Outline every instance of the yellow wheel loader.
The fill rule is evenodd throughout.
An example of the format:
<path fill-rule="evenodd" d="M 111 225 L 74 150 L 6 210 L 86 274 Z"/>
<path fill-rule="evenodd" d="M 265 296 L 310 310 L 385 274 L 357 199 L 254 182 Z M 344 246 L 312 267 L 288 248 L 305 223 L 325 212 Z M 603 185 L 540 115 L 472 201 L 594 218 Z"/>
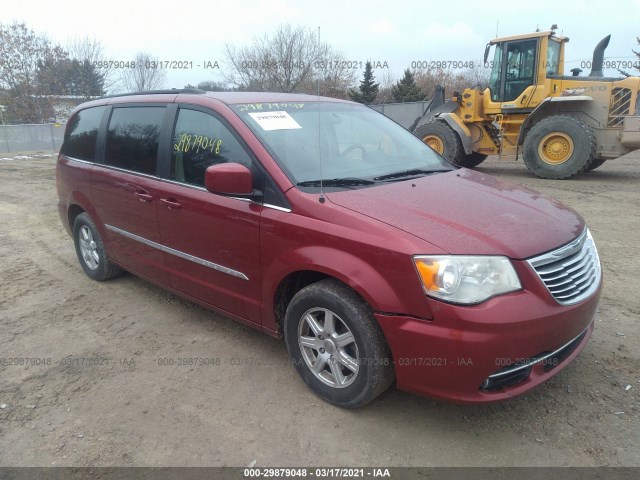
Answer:
<path fill-rule="evenodd" d="M 489 155 L 511 156 L 521 154 L 528 169 L 540 178 L 563 179 L 597 168 L 609 159 L 613 159 L 640 148 L 640 77 L 612 78 L 604 77 L 602 70 L 604 55 L 610 36 L 605 37 L 595 48 L 589 76 L 581 76 L 582 69 L 574 68 L 569 76 L 564 73 L 564 52 L 568 37 L 556 36 L 553 30 L 494 39 L 486 47 L 484 60 L 491 68 L 489 87 L 483 91 L 469 87 L 461 93 L 454 92 L 452 99 L 445 102 L 443 87 L 437 88 L 429 108 L 411 129 L 415 135 L 454 164 L 471 168 L 477 166 Z M 494 51 L 492 61 L 488 61 L 492 47 Z"/>

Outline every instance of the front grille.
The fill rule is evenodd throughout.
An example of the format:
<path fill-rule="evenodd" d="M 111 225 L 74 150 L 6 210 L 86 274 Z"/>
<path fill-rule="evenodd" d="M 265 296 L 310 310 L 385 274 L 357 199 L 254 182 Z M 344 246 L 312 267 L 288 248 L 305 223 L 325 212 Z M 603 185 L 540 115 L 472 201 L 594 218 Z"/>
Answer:
<path fill-rule="evenodd" d="M 588 230 L 588 228 L 575 240 L 557 250 L 529 259 L 528 263 L 532 266 L 551 294 L 558 303 L 565 305 L 569 305 L 577 303 L 588 297 L 597 289 L 601 279 L 601 268 L 596 246 Z"/>
<path fill-rule="evenodd" d="M 624 117 L 630 114 L 632 91 L 627 88 L 614 88 L 612 92 L 609 109 L 608 127 L 623 126 Z"/>

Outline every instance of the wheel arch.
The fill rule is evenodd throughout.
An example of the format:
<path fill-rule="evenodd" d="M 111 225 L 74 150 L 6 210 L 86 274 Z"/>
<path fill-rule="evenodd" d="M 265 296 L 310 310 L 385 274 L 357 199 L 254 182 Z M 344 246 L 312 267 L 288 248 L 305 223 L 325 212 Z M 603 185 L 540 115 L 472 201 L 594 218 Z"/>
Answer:
<path fill-rule="evenodd" d="M 324 259 L 326 263 L 300 263 L 297 267 L 292 264 L 276 274 L 265 272 L 265 278 L 278 278 L 278 281 L 264 287 L 265 308 L 263 326 L 281 333 L 287 307 L 294 295 L 304 287 L 322 280 L 332 278 L 346 285 L 362 298 L 374 311 L 388 311 L 399 312 L 401 301 L 391 285 L 380 272 L 363 260 L 345 252 L 324 247 L 314 248 L 310 247 L 314 252 L 311 258 Z M 283 258 L 300 257 L 309 258 L 309 251 L 292 255 L 290 252 Z"/>
<path fill-rule="evenodd" d="M 66 203 L 67 220 L 69 228 L 72 232 L 76 217 L 81 213 L 85 212 L 91 217 L 103 239 L 106 238 L 106 232 L 102 224 L 101 219 L 87 195 L 79 191 L 74 191 L 69 194 Z"/>
<path fill-rule="evenodd" d="M 299 270 L 290 273 L 282 279 L 277 286 L 272 299 L 272 309 L 275 322 L 276 331 L 281 335 L 284 331 L 284 320 L 287 308 L 296 293 L 307 286 L 328 278 L 334 278 L 324 273 L 313 270 Z"/>
<path fill-rule="evenodd" d="M 556 114 L 573 114 L 582 117 L 590 118 L 585 112 L 585 108 L 579 109 L 580 106 L 593 101 L 591 96 L 582 95 L 580 96 L 554 97 L 547 97 L 539 104 L 523 122 L 520 128 L 517 145 L 522 146 L 528 133 L 535 124 L 544 119 Z"/>
<path fill-rule="evenodd" d="M 74 203 L 69 206 L 67 213 L 68 224 L 71 230 L 72 230 L 76 219 L 78 215 L 87 211 L 77 204 Z"/>

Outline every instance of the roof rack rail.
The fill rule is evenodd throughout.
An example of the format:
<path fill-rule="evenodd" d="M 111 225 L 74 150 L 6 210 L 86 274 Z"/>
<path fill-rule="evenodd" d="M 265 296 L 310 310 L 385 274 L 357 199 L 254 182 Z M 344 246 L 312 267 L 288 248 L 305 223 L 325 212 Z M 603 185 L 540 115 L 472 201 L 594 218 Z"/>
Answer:
<path fill-rule="evenodd" d="M 184 88 L 180 89 L 174 88 L 173 89 L 153 90 L 149 91 L 135 92 L 123 93 L 121 94 L 107 95 L 100 97 L 101 99 L 123 97 L 125 96 L 142 95 L 173 94 L 180 94 L 184 93 L 189 94 L 205 94 L 207 91 L 196 88 Z"/>

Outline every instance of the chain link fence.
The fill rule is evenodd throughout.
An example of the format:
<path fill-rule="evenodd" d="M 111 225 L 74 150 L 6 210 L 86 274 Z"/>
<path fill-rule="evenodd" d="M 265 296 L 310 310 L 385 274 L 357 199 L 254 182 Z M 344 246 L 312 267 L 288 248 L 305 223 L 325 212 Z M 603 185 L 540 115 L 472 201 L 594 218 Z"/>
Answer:
<path fill-rule="evenodd" d="M 0 125 L 0 153 L 32 152 L 33 151 L 58 151 L 62 143 L 65 129 L 65 124 L 54 123 L 56 124 L 37 124 L 15 125 Z"/>

